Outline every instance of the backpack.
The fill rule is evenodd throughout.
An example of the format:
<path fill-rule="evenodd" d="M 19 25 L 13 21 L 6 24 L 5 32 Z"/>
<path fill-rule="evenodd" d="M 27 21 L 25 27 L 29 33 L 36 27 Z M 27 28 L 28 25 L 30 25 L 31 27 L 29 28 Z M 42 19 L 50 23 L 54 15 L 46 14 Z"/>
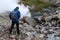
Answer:
<path fill-rule="evenodd" d="M 17 12 L 16 11 L 12 11 L 11 14 L 11 18 L 13 19 L 17 19 L 18 17 Z"/>

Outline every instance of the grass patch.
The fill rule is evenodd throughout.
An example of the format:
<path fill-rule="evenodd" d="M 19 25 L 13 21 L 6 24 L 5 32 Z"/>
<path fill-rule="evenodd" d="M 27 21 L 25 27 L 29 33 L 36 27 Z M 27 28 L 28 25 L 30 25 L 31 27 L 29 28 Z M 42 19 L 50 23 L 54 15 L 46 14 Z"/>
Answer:
<path fill-rule="evenodd" d="M 49 7 L 54 7 L 56 6 L 52 3 L 49 3 L 43 2 L 39 0 L 21 0 L 25 5 L 29 5 L 30 6 L 34 5 L 36 8 L 37 9 L 41 9 Z"/>

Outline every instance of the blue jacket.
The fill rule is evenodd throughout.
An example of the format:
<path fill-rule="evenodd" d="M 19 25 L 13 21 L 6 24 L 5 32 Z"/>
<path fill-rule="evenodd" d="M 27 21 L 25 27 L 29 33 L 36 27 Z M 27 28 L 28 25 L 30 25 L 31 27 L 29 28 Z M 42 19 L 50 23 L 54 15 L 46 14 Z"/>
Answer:
<path fill-rule="evenodd" d="M 18 18 L 16 19 L 12 19 L 11 17 L 11 13 L 10 11 L 9 17 L 11 20 L 16 22 L 20 20 L 19 19 L 21 16 L 20 11 L 19 13 L 18 9 L 14 9 L 13 11 L 17 11 Z"/>

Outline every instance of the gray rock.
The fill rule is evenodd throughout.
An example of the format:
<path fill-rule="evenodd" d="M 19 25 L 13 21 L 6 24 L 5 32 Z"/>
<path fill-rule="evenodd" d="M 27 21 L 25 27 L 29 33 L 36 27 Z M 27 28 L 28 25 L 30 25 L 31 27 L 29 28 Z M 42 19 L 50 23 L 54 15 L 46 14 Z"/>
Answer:
<path fill-rule="evenodd" d="M 31 25 L 31 26 L 35 26 L 36 24 L 35 20 L 32 18 L 28 17 L 24 17 L 25 22 Z"/>

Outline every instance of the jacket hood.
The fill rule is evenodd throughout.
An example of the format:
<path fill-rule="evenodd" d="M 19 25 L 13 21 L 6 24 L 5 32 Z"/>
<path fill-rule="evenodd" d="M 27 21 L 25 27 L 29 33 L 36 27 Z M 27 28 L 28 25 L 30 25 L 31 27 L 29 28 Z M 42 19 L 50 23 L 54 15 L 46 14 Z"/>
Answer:
<path fill-rule="evenodd" d="M 18 7 L 17 7 L 13 10 L 16 11 L 20 8 Z"/>

